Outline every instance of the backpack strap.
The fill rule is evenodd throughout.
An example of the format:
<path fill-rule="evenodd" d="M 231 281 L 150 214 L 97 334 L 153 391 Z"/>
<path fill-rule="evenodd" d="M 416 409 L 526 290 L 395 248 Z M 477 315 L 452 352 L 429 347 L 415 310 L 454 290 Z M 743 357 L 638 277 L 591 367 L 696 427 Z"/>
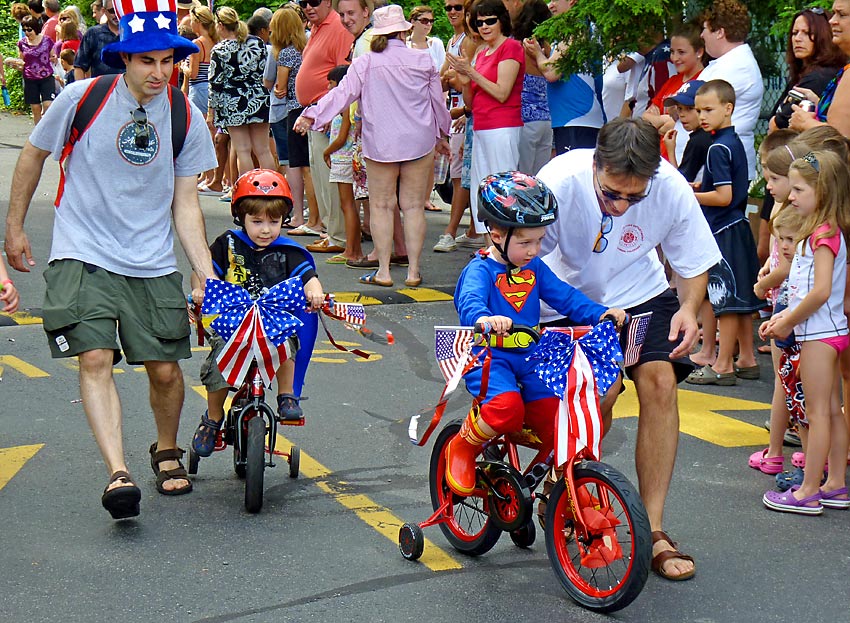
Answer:
<path fill-rule="evenodd" d="M 54 203 L 55 207 L 59 206 L 64 191 L 65 177 L 64 162 L 73 150 L 75 145 L 91 125 L 102 109 L 123 74 L 106 75 L 95 78 L 88 87 L 77 105 L 68 140 L 64 146 L 59 160 L 60 176 L 56 199 Z"/>
<path fill-rule="evenodd" d="M 172 85 L 169 85 L 168 95 L 171 112 L 171 134 L 173 154 L 174 161 L 178 158 L 183 148 L 191 120 L 191 110 L 188 98 L 180 89 Z"/>

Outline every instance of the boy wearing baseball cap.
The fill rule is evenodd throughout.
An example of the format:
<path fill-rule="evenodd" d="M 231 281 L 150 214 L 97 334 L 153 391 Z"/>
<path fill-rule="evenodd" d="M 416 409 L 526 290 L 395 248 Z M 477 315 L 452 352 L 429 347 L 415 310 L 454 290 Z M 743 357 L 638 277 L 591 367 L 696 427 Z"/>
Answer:
<path fill-rule="evenodd" d="M 684 128 L 689 134 L 681 163 L 676 163 L 676 152 L 677 130 L 673 129 L 665 133 L 663 137 L 664 144 L 667 150 L 668 160 L 676 167 L 690 183 L 700 182 L 701 178 L 701 173 L 706 160 L 706 155 L 709 147 L 712 143 L 711 135 L 703 130 L 700 126 L 698 115 L 694 106 L 696 92 L 705 82 L 698 80 L 693 80 L 686 83 L 673 95 L 664 100 L 664 108 L 675 108 L 680 122 Z"/>

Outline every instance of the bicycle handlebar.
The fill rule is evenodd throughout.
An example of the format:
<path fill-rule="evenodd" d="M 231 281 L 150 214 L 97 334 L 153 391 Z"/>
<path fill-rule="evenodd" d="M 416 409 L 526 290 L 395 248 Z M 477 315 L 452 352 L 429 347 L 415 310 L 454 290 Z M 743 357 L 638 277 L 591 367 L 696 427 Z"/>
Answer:
<path fill-rule="evenodd" d="M 524 334 L 529 336 L 534 343 L 539 343 L 542 331 L 539 331 L 533 327 L 525 325 L 513 324 L 508 333 L 509 335 L 518 334 Z M 560 327 L 544 328 L 543 331 L 548 330 L 556 330 L 573 333 L 578 337 L 582 336 L 592 328 L 591 326 L 574 326 L 572 327 Z M 475 335 L 488 335 L 492 333 L 492 326 L 488 323 L 475 323 L 474 328 Z M 601 322 L 610 322 L 616 326 L 616 318 L 607 313 L 603 318 Z M 631 318 L 627 313 L 623 326 L 627 325 Z"/>

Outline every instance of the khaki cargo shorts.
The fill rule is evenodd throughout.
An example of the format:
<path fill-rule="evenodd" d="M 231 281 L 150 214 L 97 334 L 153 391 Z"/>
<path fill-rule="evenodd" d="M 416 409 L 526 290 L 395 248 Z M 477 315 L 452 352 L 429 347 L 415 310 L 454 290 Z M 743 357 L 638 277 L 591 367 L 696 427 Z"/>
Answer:
<path fill-rule="evenodd" d="M 43 274 L 47 285 L 43 311 L 43 324 L 53 358 L 71 357 L 90 350 L 107 349 L 115 351 L 115 363 L 121 360 L 121 349 L 130 365 L 150 361 L 175 361 L 191 357 L 189 337 L 190 329 L 182 285 L 182 275 L 177 271 L 160 277 L 142 278 L 122 276 L 77 260 L 64 259 L 52 261 Z"/>

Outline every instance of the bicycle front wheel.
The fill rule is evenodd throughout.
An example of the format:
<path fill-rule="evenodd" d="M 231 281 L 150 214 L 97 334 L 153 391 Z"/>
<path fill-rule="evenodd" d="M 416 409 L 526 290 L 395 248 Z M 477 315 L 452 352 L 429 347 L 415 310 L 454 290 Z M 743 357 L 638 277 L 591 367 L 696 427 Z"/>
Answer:
<path fill-rule="evenodd" d="M 580 508 L 585 524 L 586 538 L 580 536 L 569 502 L 566 484 L 563 477 L 555 486 L 549 498 L 546 513 L 546 536 L 547 554 L 556 576 L 571 598 L 583 607 L 600 612 L 612 612 L 626 607 L 640 594 L 649 574 L 652 548 L 649 521 L 638 492 L 623 474 L 604 463 L 587 461 L 576 465 L 573 474 L 577 498 L 574 503 Z"/>
<path fill-rule="evenodd" d="M 265 447 L 266 427 L 264 418 L 260 415 L 256 415 L 247 424 L 248 431 L 246 456 L 247 462 L 245 484 L 245 509 L 251 513 L 256 513 L 261 510 L 263 503 L 263 493 L 265 458 Z"/>

